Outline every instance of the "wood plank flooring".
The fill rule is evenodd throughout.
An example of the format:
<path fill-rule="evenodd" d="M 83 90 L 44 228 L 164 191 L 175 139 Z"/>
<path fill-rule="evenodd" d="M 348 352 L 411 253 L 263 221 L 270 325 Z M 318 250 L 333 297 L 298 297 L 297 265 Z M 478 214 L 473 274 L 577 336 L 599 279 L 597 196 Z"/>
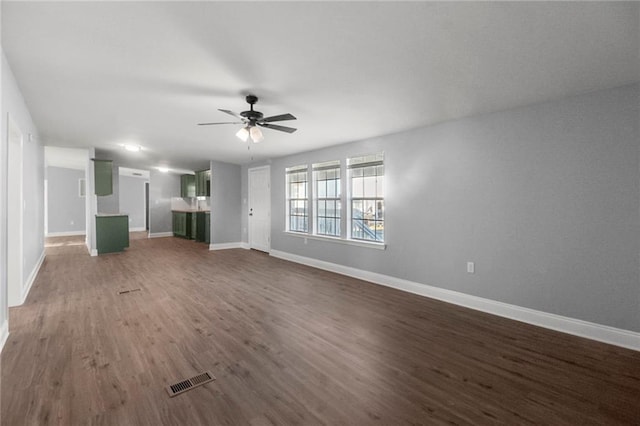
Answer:
<path fill-rule="evenodd" d="M 175 238 L 134 239 L 125 253 L 89 257 L 83 245 L 63 244 L 47 247 L 48 254 L 25 305 L 10 309 L 10 336 L 1 355 L 1 425 L 31 425 L 378 425 L 425 424 L 589 425 L 640 424 L 640 353 L 550 331 L 277 259 L 259 252 L 240 250 L 208 251 L 206 245 Z M 170 399 L 164 386 L 209 370 L 217 380 Z M 118 291 L 140 289 L 119 296 Z"/>

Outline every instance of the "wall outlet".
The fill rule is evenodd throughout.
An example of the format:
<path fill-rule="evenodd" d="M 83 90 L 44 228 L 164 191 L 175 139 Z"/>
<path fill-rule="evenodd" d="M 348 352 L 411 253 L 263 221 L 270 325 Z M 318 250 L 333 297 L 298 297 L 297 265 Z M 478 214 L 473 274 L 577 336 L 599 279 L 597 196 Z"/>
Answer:
<path fill-rule="evenodd" d="M 475 271 L 475 266 L 474 262 L 467 262 L 467 273 L 473 274 Z"/>

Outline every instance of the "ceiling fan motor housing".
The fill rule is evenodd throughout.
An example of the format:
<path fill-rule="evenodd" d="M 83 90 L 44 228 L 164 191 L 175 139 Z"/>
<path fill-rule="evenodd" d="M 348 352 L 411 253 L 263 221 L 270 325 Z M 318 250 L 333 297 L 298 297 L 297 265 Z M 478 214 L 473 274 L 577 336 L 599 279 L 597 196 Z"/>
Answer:
<path fill-rule="evenodd" d="M 255 122 L 263 118 L 263 113 L 253 110 L 253 106 L 258 100 L 257 96 L 253 95 L 246 95 L 246 102 L 250 104 L 250 110 L 241 112 L 240 115 L 248 119 L 251 125 L 255 126 Z"/>

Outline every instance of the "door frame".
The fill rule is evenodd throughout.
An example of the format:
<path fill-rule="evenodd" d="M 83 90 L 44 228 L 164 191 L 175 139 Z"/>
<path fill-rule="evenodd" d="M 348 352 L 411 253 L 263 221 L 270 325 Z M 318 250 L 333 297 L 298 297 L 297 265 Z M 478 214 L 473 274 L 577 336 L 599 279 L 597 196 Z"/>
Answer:
<path fill-rule="evenodd" d="M 267 252 L 271 252 L 271 241 L 270 237 L 271 233 L 271 193 L 270 189 L 271 185 L 271 180 L 270 165 L 266 165 L 248 169 L 247 181 L 248 187 L 247 221 L 247 226 L 248 246 L 250 249 L 254 248 L 252 244 L 251 226 L 249 213 L 249 209 L 252 204 L 252 184 L 251 186 L 252 173 L 265 170 L 267 171 L 267 188 L 268 194 L 267 198 L 268 222 L 268 235 L 269 235 L 267 247 Z"/>
<path fill-rule="evenodd" d="M 24 208 L 23 177 L 24 135 L 16 122 L 8 114 L 7 139 L 7 157 L 8 161 L 7 176 L 7 252 L 7 270 L 8 306 L 17 306 L 23 304 L 24 278 L 24 245 L 23 224 Z"/>

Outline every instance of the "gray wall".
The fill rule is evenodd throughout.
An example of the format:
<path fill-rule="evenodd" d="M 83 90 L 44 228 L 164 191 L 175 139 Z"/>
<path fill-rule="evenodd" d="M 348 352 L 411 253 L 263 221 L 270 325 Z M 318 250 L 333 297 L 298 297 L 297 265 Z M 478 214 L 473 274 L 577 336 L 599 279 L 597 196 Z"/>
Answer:
<path fill-rule="evenodd" d="M 38 133 L 3 52 L 2 57 L 2 147 L 1 158 L 3 179 L 7 170 L 7 118 L 9 113 L 19 127 L 24 137 L 23 148 L 23 191 L 24 207 L 23 226 L 24 262 L 24 276 L 25 280 L 32 274 L 44 252 L 44 149 L 40 142 Z M 0 309 L 0 327 L 7 318 L 6 297 L 7 286 L 6 277 L 6 253 L 7 248 L 6 231 L 6 185 L 11 183 L 11 176 L 8 182 L 3 180 L 2 195 L 3 202 L 2 209 L 2 260 L 1 288 L 2 298 Z M 29 133 L 33 137 L 30 142 Z"/>
<path fill-rule="evenodd" d="M 150 173 L 150 186 L 149 190 L 150 196 L 150 204 L 149 208 L 150 212 L 150 234 L 172 232 L 172 224 L 171 197 L 180 197 L 180 176 L 175 174 L 161 172 L 153 170 Z"/>
<path fill-rule="evenodd" d="M 147 180 L 141 178 L 121 175 L 119 178 L 119 205 L 120 213 L 128 214 L 129 218 L 129 230 L 145 230 L 145 184 Z"/>
<path fill-rule="evenodd" d="M 48 218 L 47 229 L 49 234 L 54 233 L 85 233 L 86 228 L 85 207 L 85 197 L 80 197 L 79 192 L 79 180 L 85 178 L 85 171 L 58 167 L 47 167 L 46 171 L 47 181 L 47 204 L 48 208 L 47 212 Z"/>
<path fill-rule="evenodd" d="M 640 137 L 639 122 L 640 84 L 636 84 L 569 98 L 461 120 L 273 160 L 272 165 L 272 249 L 283 251 L 560 315 L 634 331 L 640 331 L 639 255 L 640 251 Z M 329 242 L 297 238 L 284 233 L 285 218 L 284 170 L 287 166 L 338 159 L 380 151 L 385 152 L 386 206 L 386 251 Z M 466 261 L 475 261 L 476 274 L 466 274 Z M 246 179 L 241 194 L 246 197 Z"/>
<path fill-rule="evenodd" d="M 237 165 L 214 161 L 211 161 L 211 168 L 212 175 L 211 180 L 211 244 L 232 243 L 237 243 L 241 241 L 241 167 Z"/>

